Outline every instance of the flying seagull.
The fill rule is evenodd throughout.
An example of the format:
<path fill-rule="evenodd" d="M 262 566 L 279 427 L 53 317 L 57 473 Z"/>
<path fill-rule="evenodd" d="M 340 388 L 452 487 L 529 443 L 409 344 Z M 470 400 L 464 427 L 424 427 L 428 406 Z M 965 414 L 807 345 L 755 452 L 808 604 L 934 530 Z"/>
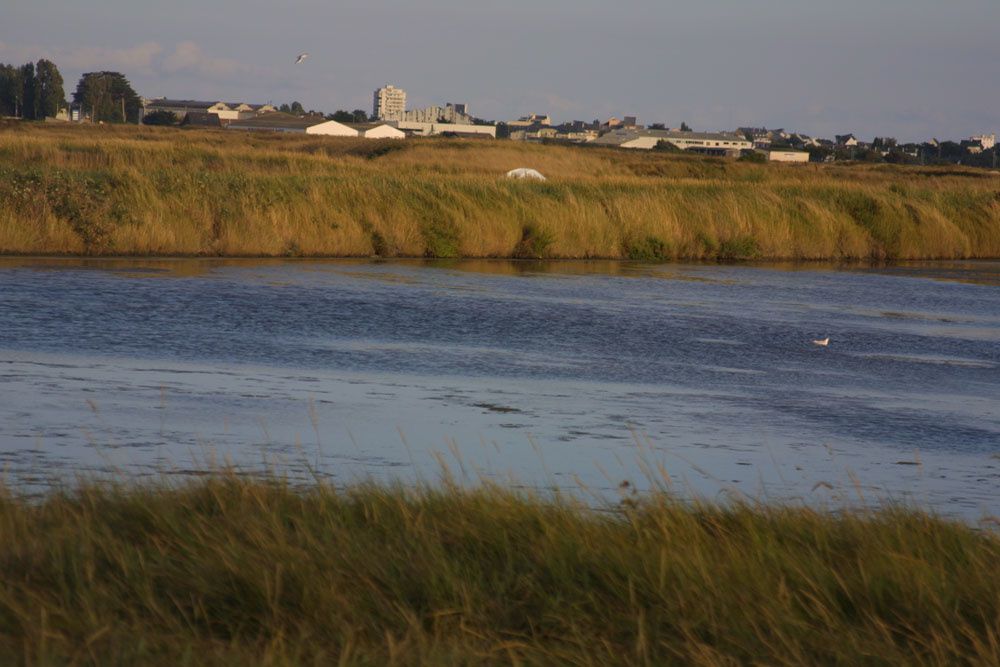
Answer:
<path fill-rule="evenodd" d="M 814 345 L 821 346 L 825 347 L 829 345 L 829 343 L 830 339 L 828 335 L 826 338 L 812 341 Z"/>
<path fill-rule="evenodd" d="M 299 55 L 298 56 L 294 64 L 301 64 L 309 55 L 310 54 L 304 52 Z"/>

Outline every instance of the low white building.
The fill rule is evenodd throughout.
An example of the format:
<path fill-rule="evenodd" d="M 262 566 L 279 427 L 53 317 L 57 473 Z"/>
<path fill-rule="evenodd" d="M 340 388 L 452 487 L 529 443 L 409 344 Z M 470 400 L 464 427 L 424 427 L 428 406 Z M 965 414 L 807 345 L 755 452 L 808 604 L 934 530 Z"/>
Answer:
<path fill-rule="evenodd" d="M 369 139 L 391 139 L 398 140 L 406 138 L 406 133 L 390 124 L 386 123 L 360 123 L 362 124 L 349 123 L 348 126 L 356 130 L 360 136 Z"/>
<path fill-rule="evenodd" d="M 233 130 L 280 132 L 341 137 L 356 137 L 360 135 L 358 130 L 336 121 L 328 120 L 321 116 L 297 116 L 281 112 L 274 112 L 252 118 L 242 119 L 230 122 L 225 128 Z"/>
<path fill-rule="evenodd" d="M 808 163 L 810 159 L 809 153 L 805 151 L 790 150 L 784 149 L 772 149 L 763 151 L 767 157 L 768 161 L 790 163 Z"/>
<path fill-rule="evenodd" d="M 713 155 L 738 156 L 742 151 L 753 149 L 753 143 L 742 136 L 729 133 L 710 133 L 663 130 L 631 129 L 618 129 L 607 133 L 592 142 L 592 144 L 632 149 L 650 150 L 656 147 L 662 141 L 670 144 L 681 150 Z"/>
<path fill-rule="evenodd" d="M 402 121 L 396 124 L 398 129 L 408 131 L 415 135 L 428 136 L 449 134 L 462 135 L 481 135 L 496 138 L 496 125 L 481 125 L 446 123 L 426 123 L 406 121 Z"/>

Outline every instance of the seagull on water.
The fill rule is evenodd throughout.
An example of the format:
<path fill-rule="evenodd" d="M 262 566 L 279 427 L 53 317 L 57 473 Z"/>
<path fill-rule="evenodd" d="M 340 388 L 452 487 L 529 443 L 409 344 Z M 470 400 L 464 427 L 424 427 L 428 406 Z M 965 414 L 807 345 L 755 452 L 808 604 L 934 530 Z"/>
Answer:
<path fill-rule="evenodd" d="M 829 345 L 829 343 L 830 339 L 828 335 L 826 338 L 812 341 L 814 345 L 821 346 L 825 347 Z"/>
<path fill-rule="evenodd" d="M 310 54 L 304 52 L 300 54 L 299 54 L 294 64 L 301 64 L 309 55 Z"/>

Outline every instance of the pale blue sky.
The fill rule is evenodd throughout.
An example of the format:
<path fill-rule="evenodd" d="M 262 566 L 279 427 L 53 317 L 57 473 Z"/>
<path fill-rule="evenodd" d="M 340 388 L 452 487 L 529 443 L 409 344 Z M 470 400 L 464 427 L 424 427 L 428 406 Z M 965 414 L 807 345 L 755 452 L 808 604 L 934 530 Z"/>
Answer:
<path fill-rule="evenodd" d="M 486 4 L 468 0 L 343 0 L 169 0 L 0 0 L 0 62 L 22 62 L 48 56 L 62 68 L 69 94 L 81 72 L 99 68 L 123 71 L 142 95 L 258 102 L 300 100 L 308 109 L 371 108 L 371 90 L 387 82 L 407 89 L 410 108 L 449 101 L 467 102 L 475 114 L 492 119 L 509 119 L 532 112 L 550 113 L 557 121 L 638 114 L 641 122 L 689 123 L 697 129 L 720 129 L 743 125 L 781 126 L 823 136 L 852 131 L 868 139 L 875 134 L 917 139 L 1000 131 L 1000 0 L 688 0 L 671 2 L 648 0 L 510 0 Z M 303 66 L 291 65 L 300 50 L 312 54 Z"/>

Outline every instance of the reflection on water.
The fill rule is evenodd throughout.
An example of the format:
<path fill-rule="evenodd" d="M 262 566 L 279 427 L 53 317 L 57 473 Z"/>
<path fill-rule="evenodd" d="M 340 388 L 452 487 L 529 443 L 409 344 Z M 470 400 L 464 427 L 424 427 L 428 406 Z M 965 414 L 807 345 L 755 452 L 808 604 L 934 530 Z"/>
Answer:
<path fill-rule="evenodd" d="M 133 475 L 192 469 L 213 456 L 247 467 L 271 463 L 345 480 L 357 477 L 435 477 L 438 451 L 465 473 L 534 484 L 613 490 L 621 480 L 666 474 L 677 491 L 840 503 L 888 496 L 971 517 L 1000 510 L 1000 300 L 998 263 L 943 263 L 874 269 L 816 266 L 654 265 L 620 262 L 221 260 L 81 260 L 20 258 L 0 260 L 0 460 L 16 482 L 36 484 L 81 472 L 112 471 Z M 830 335 L 830 348 L 818 348 L 809 341 Z"/>

